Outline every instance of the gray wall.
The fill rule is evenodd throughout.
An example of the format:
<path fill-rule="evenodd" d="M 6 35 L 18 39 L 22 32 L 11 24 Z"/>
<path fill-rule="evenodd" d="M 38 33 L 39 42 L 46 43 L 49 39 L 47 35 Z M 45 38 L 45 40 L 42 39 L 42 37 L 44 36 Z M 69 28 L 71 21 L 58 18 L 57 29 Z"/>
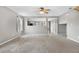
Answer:
<path fill-rule="evenodd" d="M 6 7 L 0 7 L 0 42 L 2 42 L 6 40 L 8 40 L 8 38 L 10 38 L 16 35 L 17 34 L 16 29 L 16 24 L 17 14 L 12 11 Z"/>
<path fill-rule="evenodd" d="M 67 25 L 67 38 L 71 39 L 75 41 L 79 42 L 79 12 L 72 10 L 74 11 L 69 12 L 69 14 L 65 15 L 64 14 L 61 18 L 60 16 L 60 23 L 63 24 L 61 23 L 66 23 Z"/>

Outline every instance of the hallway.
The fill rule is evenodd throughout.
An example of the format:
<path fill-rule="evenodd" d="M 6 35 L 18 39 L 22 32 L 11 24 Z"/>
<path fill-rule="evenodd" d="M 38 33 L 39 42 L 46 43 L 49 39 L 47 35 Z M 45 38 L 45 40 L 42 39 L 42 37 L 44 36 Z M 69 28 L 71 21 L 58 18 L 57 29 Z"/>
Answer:
<path fill-rule="evenodd" d="M 51 52 L 56 53 L 66 53 L 73 52 L 71 53 L 77 52 L 78 54 L 79 50 L 79 44 L 70 40 L 66 39 L 53 35 L 48 35 L 50 36 L 34 36 L 36 37 L 33 36 L 24 38 L 22 37 L 17 38 L 12 41 L 9 42 L 1 46 L 0 47 L 0 52 L 5 53 L 12 53 L 10 52 L 15 53 L 20 53 L 18 52 L 25 53 L 53 53 Z"/>

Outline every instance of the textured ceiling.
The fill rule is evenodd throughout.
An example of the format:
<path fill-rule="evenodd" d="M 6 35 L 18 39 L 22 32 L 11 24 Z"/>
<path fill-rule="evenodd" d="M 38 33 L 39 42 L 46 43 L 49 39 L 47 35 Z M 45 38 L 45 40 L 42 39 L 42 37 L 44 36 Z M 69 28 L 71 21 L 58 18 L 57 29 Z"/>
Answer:
<path fill-rule="evenodd" d="M 39 10 L 40 6 L 9 6 L 7 7 L 14 11 L 18 14 L 24 16 L 43 16 L 45 15 L 41 15 L 39 12 Z M 59 16 L 67 12 L 71 6 L 43 6 L 46 8 L 50 9 L 49 14 L 48 12 L 47 16 Z"/>

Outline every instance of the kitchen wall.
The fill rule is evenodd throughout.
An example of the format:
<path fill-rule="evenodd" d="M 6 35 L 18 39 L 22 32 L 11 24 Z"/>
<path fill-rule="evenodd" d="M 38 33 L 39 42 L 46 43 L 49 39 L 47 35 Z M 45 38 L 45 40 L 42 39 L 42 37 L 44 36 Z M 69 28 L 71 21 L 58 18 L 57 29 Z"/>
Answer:
<path fill-rule="evenodd" d="M 25 27 L 24 33 L 25 31 L 25 35 L 32 35 L 37 34 L 35 35 L 42 34 L 47 34 L 48 32 L 48 30 L 46 24 L 46 18 L 32 18 L 28 19 L 26 17 L 24 21 L 25 21 L 24 25 L 25 23 L 24 29 Z M 27 25 L 27 21 L 30 21 L 35 22 L 33 23 L 36 25 L 30 26 Z"/>
<path fill-rule="evenodd" d="M 6 7 L 0 7 L 0 43 L 4 42 L 5 41 L 9 39 L 7 38 L 11 38 L 17 34 L 16 29 L 16 24 L 17 14 L 15 13 L 11 10 Z"/>
<path fill-rule="evenodd" d="M 46 18 L 31 18 L 27 19 L 29 18 L 24 18 L 25 20 L 25 27 L 24 25 L 25 31 L 24 29 L 25 34 L 48 34 L 49 32 L 49 22 L 47 25 Z M 57 18 L 48 18 L 48 21 L 51 21 L 50 26 L 50 31 L 51 29 L 50 34 L 52 33 L 53 34 L 57 34 Z M 29 26 L 27 25 L 27 21 L 31 21 L 36 22 L 37 25 L 31 26 Z"/>

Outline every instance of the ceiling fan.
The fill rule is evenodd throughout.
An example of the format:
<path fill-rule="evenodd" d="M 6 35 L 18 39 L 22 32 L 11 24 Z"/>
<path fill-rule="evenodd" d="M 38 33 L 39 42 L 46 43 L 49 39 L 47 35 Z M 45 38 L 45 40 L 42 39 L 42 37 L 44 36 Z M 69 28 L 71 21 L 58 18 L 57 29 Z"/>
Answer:
<path fill-rule="evenodd" d="M 40 14 L 48 14 L 50 10 L 50 9 L 42 7 L 40 7 L 39 10 Z"/>
<path fill-rule="evenodd" d="M 74 7 L 74 11 L 75 10 L 79 12 L 79 6 L 75 6 L 77 7 Z"/>

